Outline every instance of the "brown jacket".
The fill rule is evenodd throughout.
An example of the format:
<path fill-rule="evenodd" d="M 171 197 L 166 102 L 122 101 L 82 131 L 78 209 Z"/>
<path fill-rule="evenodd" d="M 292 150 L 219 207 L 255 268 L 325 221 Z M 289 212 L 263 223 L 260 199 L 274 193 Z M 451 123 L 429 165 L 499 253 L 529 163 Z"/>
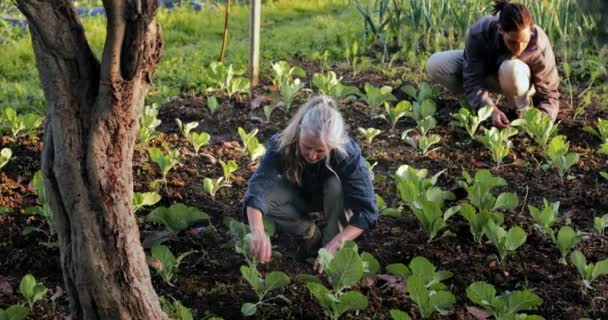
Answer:
<path fill-rule="evenodd" d="M 489 97 L 487 89 L 483 87 L 483 79 L 489 74 L 497 74 L 500 66 L 503 61 L 511 58 L 511 54 L 505 45 L 502 36 L 497 32 L 498 20 L 497 16 L 487 16 L 482 18 L 471 27 L 465 41 L 463 78 L 464 82 L 464 88 L 469 104 L 476 109 L 487 105 L 494 106 L 493 100 Z M 530 41 L 523 53 L 517 58 L 524 62 L 530 67 L 533 84 L 537 92 L 533 97 L 533 104 L 554 119 L 559 111 L 559 94 L 558 90 L 559 80 L 555 59 L 552 47 L 546 34 L 539 26 L 535 25 L 533 29 Z"/>

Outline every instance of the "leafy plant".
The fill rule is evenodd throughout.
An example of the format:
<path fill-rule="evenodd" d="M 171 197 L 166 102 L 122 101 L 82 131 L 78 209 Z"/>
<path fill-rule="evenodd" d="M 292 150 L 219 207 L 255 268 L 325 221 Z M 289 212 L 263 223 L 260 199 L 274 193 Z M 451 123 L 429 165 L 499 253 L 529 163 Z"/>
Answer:
<path fill-rule="evenodd" d="M 12 150 L 8 148 L 2 148 L 0 151 L 0 169 L 6 165 L 9 161 L 12 156 Z"/>
<path fill-rule="evenodd" d="M 162 278 L 164 282 L 172 286 L 171 280 L 175 274 L 179 271 L 179 266 L 184 258 L 191 254 L 195 252 L 194 250 L 188 251 L 179 255 L 178 257 L 175 257 L 168 247 L 163 245 L 154 245 L 151 249 L 151 256 L 148 257 L 149 263 L 158 273 Z"/>
<path fill-rule="evenodd" d="M 413 210 L 416 208 L 416 202 L 421 202 L 424 200 L 432 201 L 438 203 L 442 208 L 444 200 L 450 200 L 454 199 L 454 195 L 450 192 L 444 191 L 440 188 L 435 186 L 438 178 L 445 170 L 441 171 L 429 178 L 427 178 L 428 170 L 424 169 L 418 170 L 408 165 L 401 165 L 396 172 L 395 177 L 401 201 Z"/>
<path fill-rule="evenodd" d="M 40 232 L 46 235 L 48 239 L 48 242 L 42 242 L 41 244 L 51 247 L 55 246 L 56 244 L 51 242 L 51 239 L 56 232 L 55 229 L 55 225 L 52 213 L 48 201 L 44 185 L 42 172 L 40 170 L 35 173 L 31 183 L 35 190 L 38 196 L 38 200 L 42 206 L 30 207 L 26 208 L 25 213 L 31 215 L 36 215 L 42 217 L 48 225 L 49 229 L 48 233 L 45 231 L 39 228 L 31 226 L 24 228 L 22 234 L 25 235 L 35 231 Z"/>
<path fill-rule="evenodd" d="M 269 302 L 276 299 L 281 299 L 291 305 L 291 301 L 281 294 L 276 295 L 270 298 L 266 298 L 270 292 L 285 287 L 289 284 L 289 278 L 285 273 L 277 271 L 270 272 L 264 279 L 256 269 L 249 266 L 242 265 L 240 269 L 242 277 L 249 283 L 254 290 L 258 298 L 258 301 L 254 303 L 248 302 L 244 303 L 241 308 L 241 313 L 246 317 L 254 315 L 257 311 L 258 306 L 269 304 Z"/>
<path fill-rule="evenodd" d="M 247 150 L 248 145 L 249 145 L 251 140 L 256 136 L 258 132 L 258 128 L 252 129 L 248 134 L 242 127 L 238 127 L 237 131 L 241 139 L 243 146 L 243 150 Z"/>
<path fill-rule="evenodd" d="M 601 260 L 595 263 L 591 263 L 587 264 L 587 258 L 578 250 L 571 253 L 570 258 L 571 263 L 575 266 L 582 278 L 584 287 L 586 289 L 593 289 L 591 283 L 599 277 L 604 275 L 608 275 L 608 259 Z"/>
<path fill-rule="evenodd" d="M 396 218 L 400 217 L 402 208 L 401 207 L 397 208 L 389 208 L 386 204 L 384 200 L 380 195 L 376 194 L 376 197 L 378 206 L 378 210 L 380 214 L 380 215 L 393 217 Z"/>
<path fill-rule="evenodd" d="M 594 228 L 598 233 L 601 237 L 602 235 L 603 237 L 605 228 L 608 227 L 608 214 L 606 214 L 601 217 L 595 217 L 594 220 Z"/>
<path fill-rule="evenodd" d="M 512 125 L 521 127 L 530 136 L 545 150 L 547 149 L 547 144 L 552 137 L 556 134 L 558 127 L 558 123 L 553 123 L 546 115 L 536 108 L 530 108 L 524 113 L 523 118 L 513 121 Z"/>
<path fill-rule="evenodd" d="M 548 163 L 556 168 L 561 179 L 562 179 L 566 173 L 579 159 L 579 154 L 572 152 L 568 152 L 569 147 L 569 143 L 565 141 L 565 136 L 560 135 L 553 138 L 549 144 L 546 150 L 546 155 L 548 158 Z"/>
<path fill-rule="evenodd" d="M 343 85 L 341 82 L 341 78 L 337 78 L 335 72 L 329 71 L 326 76 L 320 73 L 315 73 L 312 78 L 312 84 L 317 87 L 320 92 L 331 97 L 338 103 L 343 98 L 350 95 L 361 95 L 361 93 L 357 87 Z"/>
<path fill-rule="evenodd" d="M 133 214 L 134 214 L 141 208 L 145 206 L 151 206 L 157 203 L 161 200 L 161 196 L 157 192 L 153 192 L 137 193 L 137 192 L 133 194 Z"/>
<path fill-rule="evenodd" d="M 193 320 L 193 316 L 191 310 L 183 305 L 181 301 L 171 298 L 172 302 L 163 296 L 159 298 L 162 310 L 172 319 L 181 320 Z"/>
<path fill-rule="evenodd" d="M 6 309 L 4 309 L 0 308 L 0 320 L 25 320 L 30 313 L 30 310 L 28 309 L 24 306 L 20 304 L 15 304 L 17 305 L 12 305 Z"/>
<path fill-rule="evenodd" d="M 530 290 L 517 290 L 497 296 L 494 286 L 482 281 L 471 283 L 467 288 L 466 293 L 467 297 L 474 303 L 489 311 L 496 320 L 509 320 L 513 319 L 528 320 L 538 320 L 544 318 L 537 316 L 532 316 L 518 313 L 520 312 L 533 310 L 542 305 L 543 301 L 540 297 Z"/>
<path fill-rule="evenodd" d="M 298 79 L 293 77 L 296 76 L 301 78 L 305 78 L 306 74 L 305 70 L 300 67 L 296 66 L 290 66 L 288 62 L 284 61 L 279 61 L 272 64 L 272 84 L 280 88 L 282 88 L 284 85 L 293 83 L 293 82 Z"/>
<path fill-rule="evenodd" d="M 298 79 L 296 79 L 292 82 L 286 83 L 280 87 L 279 95 L 281 100 L 285 105 L 285 110 L 289 110 L 293 102 L 296 97 L 302 90 L 306 85 Z"/>
<path fill-rule="evenodd" d="M 378 129 L 374 128 L 365 128 L 359 127 L 358 130 L 366 139 L 367 143 L 371 145 L 373 139 L 377 136 L 382 133 L 382 131 Z"/>
<path fill-rule="evenodd" d="M 422 318 L 429 318 L 435 310 L 443 315 L 455 302 L 455 298 L 446 285 L 441 281 L 451 278 L 453 274 L 447 271 L 436 271 L 436 269 L 428 259 L 419 256 L 414 258 L 410 261 L 409 268 L 401 263 L 390 264 L 386 268 L 389 273 L 399 276 L 405 279 L 409 296 L 416 304 Z"/>
<path fill-rule="evenodd" d="M 608 120 L 598 118 L 597 127 L 597 129 L 594 128 L 590 126 L 584 126 L 582 130 L 590 133 L 600 138 L 603 142 L 601 146 L 599 151 L 604 154 L 608 154 Z"/>
<path fill-rule="evenodd" d="M 328 289 L 323 284 L 316 282 L 308 282 L 307 287 L 312 294 L 319 302 L 324 310 L 326 315 L 331 319 L 337 319 L 346 312 L 350 311 L 361 310 L 367 308 L 368 302 L 367 297 L 356 291 L 344 291 L 360 281 L 369 269 L 369 265 L 358 252 L 358 248 L 355 243 L 351 241 L 347 241 L 341 249 L 334 256 L 323 248 L 319 250 L 319 262 L 330 281 L 332 288 Z"/>
<path fill-rule="evenodd" d="M 467 191 L 467 198 L 471 204 L 481 210 L 493 211 L 505 209 L 514 209 L 518 204 L 517 194 L 509 192 L 500 193 L 497 198 L 491 192 L 493 188 L 507 185 L 506 181 L 502 178 L 493 176 L 488 169 L 478 170 L 473 179 L 466 171 L 461 172 L 464 178 L 464 181 L 459 181 L 459 185 Z"/>
<path fill-rule="evenodd" d="M 472 236 L 477 243 L 481 244 L 483 237 L 485 233 L 484 227 L 490 219 L 491 220 L 500 225 L 504 222 L 504 217 L 502 214 L 484 209 L 478 211 L 475 207 L 468 203 L 460 204 L 459 214 L 468 222 Z"/>
<path fill-rule="evenodd" d="M 384 102 L 384 107 L 386 114 L 382 114 L 377 117 L 387 120 L 391 126 L 391 129 L 395 129 L 396 123 L 407 114 L 407 112 L 411 110 L 412 106 L 410 102 L 405 100 L 399 102 L 395 107 L 391 108 L 389 102 Z"/>
<path fill-rule="evenodd" d="M 203 180 L 203 188 L 205 192 L 206 192 L 214 199 L 217 192 L 221 187 L 225 186 L 227 185 L 223 183 L 224 177 L 220 177 L 216 179 L 213 179 L 205 177 Z"/>
<path fill-rule="evenodd" d="M 352 77 L 356 77 L 358 73 L 359 59 L 360 61 L 359 54 L 359 45 L 358 41 L 353 41 L 351 47 L 347 46 L 344 51 L 344 56 L 346 59 L 348 64 L 351 65 L 352 69 Z"/>
<path fill-rule="evenodd" d="M 485 134 L 482 136 L 478 136 L 477 139 L 479 141 L 489 149 L 491 155 L 493 160 L 497 164 L 497 168 L 501 164 L 503 160 L 508 154 L 513 143 L 508 139 L 517 134 L 517 129 L 512 127 L 500 130 L 493 126 L 490 130 L 485 129 Z"/>
<path fill-rule="evenodd" d="M 458 113 L 450 115 L 455 119 L 454 125 L 465 129 L 471 138 L 475 138 L 475 134 L 481 123 L 490 117 L 493 111 L 493 107 L 489 106 L 478 109 L 476 114 L 470 111 L 468 108 L 464 107 L 460 108 Z"/>
<path fill-rule="evenodd" d="M 436 150 L 438 148 L 430 149 L 430 147 L 440 142 L 441 140 L 441 136 L 435 134 L 425 135 L 419 135 L 415 133 L 414 129 L 409 129 L 402 132 L 401 138 L 413 148 L 418 149 L 424 156 L 429 152 Z M 411 135 L 412 131 L 416 134 Z"/>
<path fill-rule="evenodd" d="M 362 98 L 370 108 L 375 109 L 385 102 L 390 101 L 397 101 L 396 97 L 392 93 L 392 87 L 388 86 L 383 86 L 378 88 L 369 83 L 365 83 L 364 88 L 365 94 Z"/>
<path fill-rule="evenodd" d="M 258 139 L 255 137 L 258 132 L 258 129 L 253 129 L 251 132 L 247 133 L 243 128 L 239 127 L 238 129 L 238 133 L 240 136 L 245 150 L 247 150 L 250 156 L 251 161 L 256 161 L 255 160 L 263 155 L 267 151 L 263 144 L 259 143 Z"/>
<path fill-rule="evenodd" d="M 555 242 L 558 247 L 560 251 L 561 255 L 560 263 L 567 264 L 565 259 L 568 253 L 581 241 L 581 237 L 574 229 L 569 226 L 564 226 L 559 229 Z"/>
<path fill-rule="evenodd" d="M 428 84 L 422 83 L 420 86 L 418 92 L 412 85 L 406 85 L 401 88 L 402 91 L 410 96 L 415 100 L 412 105 L 412 110 L 406 114 L 411 118 L 416 121 L 418 130 L 419 130 L 421 135 L 426 136 L 428 131 L 436 127 L 437 123 L 436 119 L 434 117 L 436 110 L 436 104 L 434 100 L 437 96 L 437 92 L 431 88 Z"/>
<path fill-rule="evenodd" d="M 14 109 L 10 107 L 6 107 L 3 111 L 3 121 L 8 127 L 12 133 L 13 137 L 17 137 L 21 131 L 25 131 L 26 133 L 30 133 L 41 125 L 43 120 L 41 117 L 35 114 L 31 113 L 23 115 L 19 115 Z"/>
<path fill-rule="evenodd" d="M 233 174 L 238 168 L 238 164 L 233 160 L 229 160 L 227 163 L 221 160 L 219 160 L 221 166 L 223 171 L 223 177 L 226 182 L 227 182 L 234 178 L 234 174 Z"/>
<path fill-rule="evenodd" d="M 225 90 L 229 98 L 240 93 L 248 93 L 250 86 L 249 80 L 245 77 L 241 76 L 245 74 L 245 70 L 236 68 L 231 64 L 227 66 L 218 62 L 211 62 L 208 69 L 204 72 L 207 76 L 207 90 L 208 92 Z"/>
<path fill-rule="evenodd" d="M 514 226 L 507 231 L 502 227 L 498 225 L 491 219 L 489 219 L 484 227 L 484 233 L 497 249 L 499 254 L 499 262 L 503 262 L 506 257 L 514 252 L 518 248 L 525 243 L 527 236 L 526 232 L 520 226 Z"/>
<path fill-rule="evenodd" d="M 30 310 L 32 309 L 34 304 L 38 301 L 44 298 L 48 290 L 43 284 L 38 282 L 32 274 L 27 274 L 22 278 L 20 283 L 19 290 L 23 297 L 27 300 Z"/>
<path fill-rule="evenodd" d="M 198 153 L 201 147 L 208 144 L 210 142 L 211 138 L 211 137 L 208 133 L 204 132 L 192 132 L 190 135 L 190 140 L 193 145 L 195 152 Z"/>
<path fill-rule="evenodd" d="M 149 151 L 150 159 L 154 162 L 160 167 L 163 178 L 163 181 L 166 187 L 167 183 L 166 177 L 169 171 L 177 165 L 180 158 L 179 150 L 169 150 L 166 155 L 158 148 L 150 148 Z"/>
<path fill-rule="evenodd" d="M 529 211 L 536 225 L 542 232 L 550 237 L 552 241 L 556 241 L 552 227 L 557 221 L 559 213 L 559 208 L 560 202 L 549 203 L 546 199 L 543 199 L 544 206 L 541 210 L 532 205 L 528 205 Z"/>
<path fill-rule="evenodd" d="M 423 230 L 429 236 L 429 242 L 433 240 L 439 231 L 440 231 L 447 227 L 447 220 L 461 209 L 459 206 L 452 207 L 444 211 L 440 205 L 436 202 L 425 200 L 415 202 L 414 207 L 412 210 Z"/>
<path fill-rule="evenodd" d="M 153 138 L 157 135 L 156 128 L 161 124 L 161 120 L 157 119 L 159 108 L 159 104 L 154 104 L 145 106 L 143 112 L 139 118 L 139 122 L 140 126 L 138 133 L 138 138 L 142 143 L 146 144 Z"/>
<path fill-rule="evenodd" d="M 156 208 L 145 217 L 145 221 L 149 223 L 153 223 L 162 225 L 169 231 L 176 234 L 185 229 L 196 222 L 209 219 L 208 214 L 194 207 L 190 207 L 180 203 L 175 203 L 168 208 L 166 207 L 160 207 Z"/>
<path fill-rule="evenodd" d="M 412 320 L 410 316 L 406 313 L 403 311 L 396 309 L 392 309 L 389 311 L 392 320 Z"/>
<path fill-rule="evenodd" d="M 190 140 L 190 134 L 191 130 L 197 128 L 199 124 L 198 122 L 191 122 L 183 124 L 181 120 L 177 118 L 176 117 L 175 121 L 183 135 L 186 139 Z"/>
<path fill-rule="evenodd" d="M 242 255 L 247 263 L 251 268 L 256 269 L 257 263 L 255 256 L 252 255 L 250 246 L 251 240 L 252 235 L 250 234 L 250 230 L 249 226 L 245 224 L 235 220 L 231 218 L 225 219 L 225 224 L 228 226 L 229 232 L 233 241 L 235 250 L 238 254 Z M 268 229 L 265 224 L 265 233 Z"/>
<path fill-rule="evenodd" d="M 207 106 L 211 114 L 215 114 L 215 112 L 219 109 L 220 105 L 216 97 L 216 96 L 211 95 L 213 96 L 209 96 L 207 100 Z"/>

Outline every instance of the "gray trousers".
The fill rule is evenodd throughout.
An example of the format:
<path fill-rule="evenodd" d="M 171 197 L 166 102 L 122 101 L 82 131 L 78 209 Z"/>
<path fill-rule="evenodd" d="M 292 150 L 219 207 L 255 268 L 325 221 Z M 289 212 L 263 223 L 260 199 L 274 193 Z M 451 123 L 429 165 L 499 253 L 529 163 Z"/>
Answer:
<path fill-rule="evenodd" d="M 535 93 L 535 89 L 531 82 L 531 73 L 529 68 L 523 61 L 516 59 L 511 60 L 505 60 L 501 65 L 497 74 L 488 74 L 483 80 L 484 88 L 490 92 L 502 94 L 507 99 L 507 107 L 515 110 L 519 114 L 526 110 L 524 109 L 531 104 L 531 98 Z M 464 94 L 463 81 L 464 55 L 464 50 L 451 50 L 433 54 L 428 60 L 426 66 L 427 73 L 432 80 L 442 85 L 455 94 Z"/>
<path fill-rule="evenodd" d="M 269 204 L 268 211 L 264 213 L 264 216 L 275 223 L 279 231 L 285 232 L 305 239 L 309 239 L 319 232 L 318 229 L 309 213 L 321 210 L 327 225 L 321 231 L 322 239 L 321 237 L 322 245 L 324 245 L 333 239 L 335 235 L 342 231 L 347 224 L 351 217 L 350 210 L 346 211 L 344 208 L 344 200 L 342 186 L 338 178 L 334 175 L 330 175 L 328 179 L 325 180 L 320 198 L 313 201 L 306 201 L 299 189 L 291 184 L 285 179 L 268 193 L 266 200 Z"/>

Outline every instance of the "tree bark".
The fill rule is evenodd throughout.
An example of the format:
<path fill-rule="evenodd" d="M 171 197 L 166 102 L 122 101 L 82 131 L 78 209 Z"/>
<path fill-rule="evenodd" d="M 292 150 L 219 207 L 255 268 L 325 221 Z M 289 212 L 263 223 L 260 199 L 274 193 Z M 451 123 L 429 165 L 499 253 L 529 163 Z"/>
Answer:
<path fill-rule="evenodd" d="M 132 158 L 138 123 L 138 117 L 151 82 L 150 78 L 160 58 L 162 43 L 159 26 L 155 20 L 157 0 L 104 0 L 107 17 L 107 36 L 101 64 L 91 50 L 70 0 L 16 0 L 18 8 L 28 19 L 35 56 L 45 97 L 48 114 L 45 126 L 42 169 L 49 202 L 57 228 L 64 282 L 69 296 L 71 319 L 168 319 L 161 308 L 152 284 L 135 217 L 132 213 Z"/>

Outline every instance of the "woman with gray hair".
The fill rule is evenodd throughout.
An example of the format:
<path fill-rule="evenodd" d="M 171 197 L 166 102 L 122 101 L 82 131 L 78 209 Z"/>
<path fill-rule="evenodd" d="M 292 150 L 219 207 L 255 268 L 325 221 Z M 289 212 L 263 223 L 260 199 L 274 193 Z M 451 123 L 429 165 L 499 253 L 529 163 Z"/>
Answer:
<path fill-rule="evenodd" d="M 333 100 L 327 96 L 319 95 L 312 98 L 302 105 L 282 132 L 271 137 L 267 144 L 267 151 L 255 173 L 250 178 L 243 205 L 243 214 L 249 223 L 252 236 L 251 249 L 254 256 L 263 264 L 271 260 L 271 243 L 264 233 L 263 216 L 274 222 L 279 230 L 301 238 L 303 247 L 311 256 L 322 246 L 330 252 L 335 253 L 345 241 L 355 239 L 365 231 L 374 227 L 378 218 L 377 205 L 370 172 L 361 153 L 359 145 L 347 135 L 344 121 Z M 326 225 L 321 231 L 310 216 L 310 212 L 322 212 Z"/>
<path fill-rule="evenodd" d="M 427 62 L 426 69 L 431 79 L 441 84 L 453 92 L 459 94 L 464 92 L 471 107 L 476 109 L 486 106 L 493 106 L 492 120 L 494 125 L 499 128 L 509 127 L 509 120 L 503 111 L 497 107 L 489 96 L 489 91 L 503 94 L 507 101 L 506 107 L 514 110 L 519 114 L 532 103 L 554 121 L 559 110 L 559 81 L 554 54 L 548 37 L 540 27 L 534 24 L 532 15 L 529 9 L 523 5 L 505 0 L 495 0 L 493 14 L 482 18 L 470 28 L 465 41 L 465 49 L 434 53 Z"/>

